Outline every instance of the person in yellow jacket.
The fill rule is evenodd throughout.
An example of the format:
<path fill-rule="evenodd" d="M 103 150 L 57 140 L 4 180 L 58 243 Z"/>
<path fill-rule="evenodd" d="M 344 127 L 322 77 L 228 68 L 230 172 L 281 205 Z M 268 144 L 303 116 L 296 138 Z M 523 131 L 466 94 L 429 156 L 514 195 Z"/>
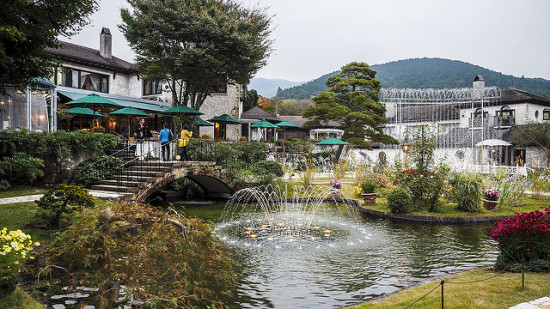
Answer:
<path fill-rule="evenodd" d="M 182 148 L 181 154 L 180 155 L 180 159 L 181 161 L 189 159 L 188 158 L 187 147 L 189 143 L 189 139 L 192 137 L 192 133 L 189 132 L 189 128 L 187 124 L 185 124 L 181 133 L 180 139 L 178 143 L 178 147 Z"/>

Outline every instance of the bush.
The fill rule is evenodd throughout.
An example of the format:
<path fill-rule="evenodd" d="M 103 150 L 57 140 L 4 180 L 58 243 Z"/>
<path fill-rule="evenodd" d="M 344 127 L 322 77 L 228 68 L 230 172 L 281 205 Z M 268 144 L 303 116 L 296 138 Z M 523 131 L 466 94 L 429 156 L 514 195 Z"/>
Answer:
<path fill-rule="evenodd" d="M 376 186 L 376 185 L 374 182 L 370 181 L 364 181 L 361 183 L 362 193 L 366 194 L 373 193 L 374 193 Z"/>
<path fill-rule="evenodd" d="M 12 157 L 6 157 L 0 160 L 0 175 L 4 175 L 5 179 L 8 183 L 4 183 L 3 186 L 9 185 L 9 183 L 14 184 L 33 184 L 38 178 L 43 176 L 44 161 L 38 158 L 35 158 L 27 154 L 19 152 L 15 152 Z"/>
<path fill-rule="evenodd" d="M 65 213 L 70 213 L 83 207 L 93 207 L 95 204 L 95 198 L 88 193 L 88 190 L 82 187 L 74 185 L 66 185 L 60 184 L 48 191 L 40 200 L 36 201 L 38 207 L 49 210 L 50 214 L 50 225 L 58 226 L 60 221 L 61 215 Z"/>
<path fill-rule="evenodd" d="M 22 263 L 28 256 L 33 249 L 34 245 L 38 247 L 39 243 L 32 243 L 31 236 L 24 233 L 20 230 L 12 231 L 8 231 L 7 228 L 3 228 L 0 232 L 0 299 L 10 294 L 15 290 L 17 280 L 15 280 L 15 276 L 18 272 Z"/>
<path fill-rule="evenodd" d="M 40 277 L 39 288 L 51 289 L 49 294 L 58 293 L 60 288 L 68 286 L 70 292 L 85 283 L 89 286 L 97 287 L 95 308 L 116 308 L 121 283 L 125 288 L 128 298 L 140 302 L 147 308 L 224 308 L 230 305 L 224 303 L 225 297 L 231 296 L 236 278 L 234 264 L 222 243 L 213 233 L 211 224 L 203 220 L 195 218 L 186 218 L 147 206 L 133 203 L 109 203 L 108 205 L 90 209 L 85 209 L 75 214 L 72 225 L 55 240 L 49 248 L 40 251 L 36 267 L 32 272 L 37 273 L 41 268 L 44 275 Z M 49 267 L 56 264 L 65 270 Z"/>
<path fill-rule="evenodd" d="M 255 163 L 251 165 L 250 170 L 258 175 L 269 174 L 271 174 L 278 177 L 282 177 L 284 174 L 284 172 L 281 166 L 278 162 L 262 160 Z"/>
<path fill-rule="evenodd" d="M 499 242 L 500 254 L 494 269 L 501 270 L 517 270 L 525 267 L 531 271 L 550 271 L 549 265 L 550 255 L 550 206 L 543 211 L 535 211 L 527 213 L 518 213 L 512 218 L 503 220 L 496 222 L 492 234 L 493 239 Z"/>
<path fill-rule="evenodd" d="M 70 181 L 71 184 L 82 186 L 89 188 L 93 185 L 97 184 L 103 180 L 108 178 L 114 173 L 116 168 L 122 164 L 122 159 L 116 157 L 108 156 L 100 156 L 100 157 L 89 159 L 79 164 L 73 171 L 72 177 Z"/>
<path fill-rule="evenodd" d="M 408 213 L 412 211 L 412 205 L 411 200 L 408 193 L 402 188 L 396 188 L 388 193 L 387 199 L 388 205 L 392 213 Z"/>
<path fill-rule="evenodd" d="M 453 200 L 457 203 L 457 209 L 462 211 L 471 212 L 478 212 L 480 208 L 482 187 L 483 185 L 483 179 L 479 174 L 473 173 L 461 173 L 454 176 L 450 183 L 453 188 L 452 195 Z"/>

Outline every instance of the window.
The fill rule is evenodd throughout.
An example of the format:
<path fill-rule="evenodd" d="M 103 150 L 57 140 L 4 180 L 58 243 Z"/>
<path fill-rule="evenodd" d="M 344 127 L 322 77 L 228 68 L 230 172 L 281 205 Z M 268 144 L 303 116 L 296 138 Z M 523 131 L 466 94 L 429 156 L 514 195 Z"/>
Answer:
<path fill-rule="evenodd" d="M 144 96 L 149 95 L 161 94 L 162 92 L 162 81 L 154 80 L 144 80 L 143 83 L 143 94 Z"/>
<path fill-rule="evenodd" d="M 109 91 L 109 76 L 85 71 L 68 68 L 64 67 L 56 70 L 59 71 L 55 74 L 55 78 L 54 83 L 57 85 L 75 88 L 85 89 L 93 91 L 108 93 Z"/>
<path fill-rule="evenodd" d="M 497 110 L 495 114 L 497 121 L 497 126 L 510 126 L 515 125 L 515 110 L 512 109 L 511 110 L 509 106 L 503 106 L 498 112 Z"/>
<path fill-rule="evenodd" d="M 550 120 L 550 109 L 546 108 L 543 111 L 543 120 Z"/>
<path fill-rule="evenodd" d="M 220 82 L 212 87 L 212 93 L 227 93 L 227 83 L 225 82 Z"/>

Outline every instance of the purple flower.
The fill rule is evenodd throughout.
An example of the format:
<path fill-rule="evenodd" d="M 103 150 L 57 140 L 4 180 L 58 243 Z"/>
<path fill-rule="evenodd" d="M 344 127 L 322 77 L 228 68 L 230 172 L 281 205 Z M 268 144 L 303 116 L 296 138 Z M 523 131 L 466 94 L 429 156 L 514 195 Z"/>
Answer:
<path fill-rule="evenodd" d="M 486 189 L 484 192 L 484 197 L 486 200 L 490 200 L 495 201 L 499 199 L 500 193 L 497 189 L 492 188 L 490 189 Z"/>
<path fill-rule="evenodd" d="M 334 179 L 330 181 L 330 185 L 334 188 L 339 189 L 342 187 L 343 183 L 340 181 L 336 179 Z"/>

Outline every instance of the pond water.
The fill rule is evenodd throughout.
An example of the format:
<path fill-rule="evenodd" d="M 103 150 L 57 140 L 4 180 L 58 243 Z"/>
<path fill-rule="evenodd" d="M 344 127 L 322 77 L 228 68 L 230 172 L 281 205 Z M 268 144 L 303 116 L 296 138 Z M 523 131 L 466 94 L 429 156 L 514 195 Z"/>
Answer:
<path fill-rule="evenodd" d="M 381 220 L 319 215 L 312 226 L 321 231 L 330 231 L 329 237 L 323 237 L 323 232 L 313 235 L 279 233 L 280 238 L 262 235 L 262 228 L 256 221 L 260 222 L 263 214 L 235 220 L 220 220 L 225 204 L 213 204 L 196 206 L 185 205 L 184 214 L 217 221 L 216 233 L 233 251 L 235 259 L 244 267 L 238 290 L 238 297 L 235 301 L 235 307 L 244 308 L 331 308 L 359 303 L 426 280 L 431 277 L 454 273 L 477 267 L 492 265 L 497 258 L 497 248 L 490 236 L 492 225 L 448 225 L 414 225 Z"/>

